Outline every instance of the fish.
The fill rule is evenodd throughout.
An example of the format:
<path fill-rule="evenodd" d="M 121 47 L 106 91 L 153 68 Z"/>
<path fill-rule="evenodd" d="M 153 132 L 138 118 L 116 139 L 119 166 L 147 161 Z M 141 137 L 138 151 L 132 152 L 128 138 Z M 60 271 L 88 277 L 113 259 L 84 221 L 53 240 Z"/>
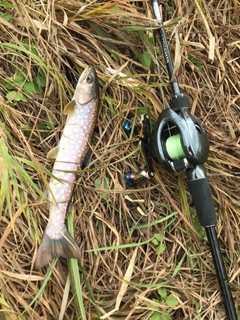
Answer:
<path fill-rule="evenodd" d="M 66 258 L 81 258 L 79 246 L 69 233 L 65 224 L 65 220 L 75 183 L 76 175 L 74 172 L 80 168 L 88 152 L 94 129 L 96 124 L 99 106 L 99 84 L 96 72 L 93 67 L 89 67 L 84 70 L 79 79 L 72 99 L 66 106 L 63 113 L 68 116 L 58 145 L 48 152 L 47 158 L 55 159 L 52 174 L 48 186 L 49 217 L 47 225 L 44 232 L 42 240 L 38 249 L 35 264 L 36 269 L 44 267 L 56 257 L 60 256 Z"/>

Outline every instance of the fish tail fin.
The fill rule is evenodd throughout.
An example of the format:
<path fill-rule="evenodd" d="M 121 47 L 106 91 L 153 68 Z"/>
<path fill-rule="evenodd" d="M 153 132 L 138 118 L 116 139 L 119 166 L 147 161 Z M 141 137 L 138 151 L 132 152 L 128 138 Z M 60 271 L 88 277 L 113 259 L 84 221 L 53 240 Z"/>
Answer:
<path fill-rule="evenodd" d="M 38 249 L 37 255 L 35 263 L 35 267 L 38 269 L 43 267 L 49 263 L 56 257 L 60 256 L 66 258 L 77 258 L 79 259 L 81 255 L 80 253 L 80 249 L 75 241 L 68 232 L 69 231 L 65 231 L 64 235 L 61 238 L 57 239 L 51 239 L 45 232 L 42 241 Z"/>

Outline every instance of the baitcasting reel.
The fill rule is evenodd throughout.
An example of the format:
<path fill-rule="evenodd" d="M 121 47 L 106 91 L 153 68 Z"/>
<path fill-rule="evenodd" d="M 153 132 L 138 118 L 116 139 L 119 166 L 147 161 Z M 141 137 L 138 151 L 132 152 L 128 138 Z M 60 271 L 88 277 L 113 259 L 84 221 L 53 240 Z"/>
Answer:
<path fill-rule="evenodd" d="M 169 172 L 174 171 L 178 173 L 195 166 L 204 164 L 207 159 L 209 151 L 209 147 L 208 138 L 205 131 L 197 119 L 189 113 L 190 109 L 190 104 L 186 95 L 182 94 L 177 94 L 170 100 L 170 109 L 163 110 L 156 123 L 152 132 L 150 130 L 150 121 L 148 115 L 145 115 L 142 123 L 144 127 L 144 137 L 141 139 L 143 152 L 146 164 L 146 170 L 147 174 L 142 174 L 149 178 L 153 177 L 153 170 L 151 161 L 152 157 L 156 162 L 160 163 L 165 170 Z M 126 120 L 124 126 L 126 132 L 130 132 L 131 128 L 129 120 Z M 128 174 L 129 179 L 135 175 Z M 135 182 L 132 180 L 130 185 Z M 136 174 L 136 178 L 140 175 Z M 131 181 L 126 177 L 127 181 Z"/>

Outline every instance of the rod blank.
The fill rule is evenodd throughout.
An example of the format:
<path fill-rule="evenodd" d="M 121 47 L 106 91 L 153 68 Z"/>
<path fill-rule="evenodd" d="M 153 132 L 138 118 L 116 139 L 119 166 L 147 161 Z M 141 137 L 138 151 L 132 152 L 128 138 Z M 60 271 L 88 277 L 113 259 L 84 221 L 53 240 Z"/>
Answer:
<path fill-rule="evenodd" d="M 172 87 L 172 88 L 174 95 L 176 95 L 180 93 L 180 91 L 178 83 L 176 76 L 173 76 L 174 72 L 174 67 L 172 61 L 171 56 L 168 45 L 165 32 L 163 27 L 163 23 L 158 4 L 158 0 L 153 0 L 152 3 L 155 16 L 159 23 L 161 27 L 159 30 L 159 35 L 162 48 L 167 68 Z"/>

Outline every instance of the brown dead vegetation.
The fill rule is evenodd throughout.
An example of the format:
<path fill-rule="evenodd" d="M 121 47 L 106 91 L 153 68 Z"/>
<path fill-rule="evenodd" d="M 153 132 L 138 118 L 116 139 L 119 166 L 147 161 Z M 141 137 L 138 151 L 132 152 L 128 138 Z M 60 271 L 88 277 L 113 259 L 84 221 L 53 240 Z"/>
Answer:
<path fill-rule="evenodd" d="M 144 163 L 137 135 L 126 136 L 122 128 L 125 118 L 146 107 L 153 122 L 166 106 L 172 94 L 159 42 L 151 44 L 148 40 L 152 36 L 151 27 L 156 26 L 151 9 L 151 2 L 141 1 L 131 2 L 122 0 L 97 2 L 61 1 L 29 1 L 9 0 L 13 8 L 0 7 L 3 13 L 12 15 L 9 21 L 0 16 L 0 83 L 13 76 L 23 67 L 27 72 L 28 81 L 38 80 L 39 70 L 43 70 L 47 84 L 41 87 L 41 94 L 30 94 L 25 102 L 6 99 L 7 87 L 0 86 L 0 108 L 1 140 L 1 155 L 0 170 L 2 179 L 1 188 L 2 198 L 0 220 L 0 319 L 61 319 L 60 313 L 63 309 L 63 319 L 77 319 L 73 291 L 68 288 L 68 268 L 65 260 L 60 258 L 43 292 L 34 303 L 30 304 L 39 292 L 49 267 L 42 270 L 34 270 L 34 261 L 38 245 L 47 221 L 48 213 L 45 199 L 38 194 L 37 187 L 44 192 L 48 178 L 43 168 L 51 171 L 53 163 L 46 159 L 46 154 L 58 142 L 65 120 L 62 110 L 71 97 L 79 74 L 88 65 L 95 65 L 102 90 L 101 107 L 92 146 L 93 154 L 90 165 L 78 178 L 73 198 L 75 237 L 82 250 L 82 265 L 96 300 L 96 307 L 92 302 L 86 285 L 82 278 L 83 296 L 87 319 L 98 319 L 95 307 L 104 315 L 118 305 L 120 309 L 105 319 L 149 319 L 154 313 L 155 308 L 168 311 L 172 319 L 225 319 L 224 308 L 207 241 L 203 234 L 196 231 L 196 217 L 184 179 L 167 173 L 157 163 L 155 178 L 140 185 L 134 190 L 128 189 L 124 180 L 124 171 L 143 169 Z M 216 227 L 236 307 L 240 308 L 240 270 L 239 266 L 240 238 L 240 192 L 239 188 L 240 144 L 240 44 L 239 1 L 175 1 L 164 2 L 163 12 L 169 44 L 181 90 L 190 97 L 192 104 L 191 112 L 198 117 L 208 134 L 210 142 L 210 154 L 206 166 L 215 202 L 218 222 Z M 158 296 L 156 283 L 164 283 L 168 296 L 173 295 L 178 301 L 178 305 L 170 307 Z M 106 71 L 108 66 L 135 79 L 140 86 L 132 86 L 129 79 L 122 80 Z M 117 249 L 90 252 L 86 250 L 142 242 L 146 244 Z M 165 250 L 157 255 L 157 245 L 149 240 L 156 234 L 160 234 Z M 150 70 L 141 63 L 143 52 L 148 52 L 151 62 Z M 178 213 L 160 224 L 155 223 L 174 212 Z M 22 166 L 34 184 L 30 183 L 21 171 Z M 23 83 L 17 87 L 17 92 L 25 92 Z M 5 157 L 7 149 L 10 158 Z"/>

